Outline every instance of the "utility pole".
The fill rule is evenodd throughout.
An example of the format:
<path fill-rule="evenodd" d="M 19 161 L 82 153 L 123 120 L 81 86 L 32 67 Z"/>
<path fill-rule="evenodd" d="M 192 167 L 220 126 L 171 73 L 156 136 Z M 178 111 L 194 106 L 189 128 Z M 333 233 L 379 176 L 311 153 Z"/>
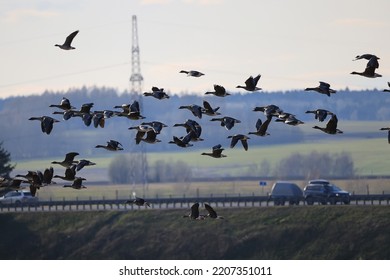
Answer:
<path fill-rule="evenodd" d="M 130 78 L 131 86 L 131 94 L 135 100 L 139 102 L 141 113 L 143 110 L 143 100 L 142 91 L 143 81 L 143 77 L 141 73 L 140 60 L 140 51 L 138 37 L 137 19 L 136 15 L 132 15 L 132 47 L 131 51 L 132 57 L 131 66 L 132 64 L 132 70 Z M 148 168 L 147 157 L 144 143 L 140 143 L 140 158 L 141 172 L 143 188 L 143 196 L 145 196 L 145 192 L 148 186 L 147 173 Z"/>

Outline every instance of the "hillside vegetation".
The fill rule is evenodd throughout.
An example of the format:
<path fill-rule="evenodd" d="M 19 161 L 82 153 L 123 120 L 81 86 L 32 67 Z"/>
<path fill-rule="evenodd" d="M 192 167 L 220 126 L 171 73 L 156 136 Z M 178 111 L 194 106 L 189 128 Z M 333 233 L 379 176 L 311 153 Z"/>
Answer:
<path fill-rule="evenodd" d="M 215 209 L 226 219 L 197 221 L 181 218 L 187 210 L 143 210 L 137 211 L 38 213 L 9 213 L 0 215 L 0 259 L 184 259 L 351 259 L 389 259 L 390 255 L 389 215 L 390 208 L 385 206 L 354 206 L 335 206 L 247 208 L 228 208 Z"/>

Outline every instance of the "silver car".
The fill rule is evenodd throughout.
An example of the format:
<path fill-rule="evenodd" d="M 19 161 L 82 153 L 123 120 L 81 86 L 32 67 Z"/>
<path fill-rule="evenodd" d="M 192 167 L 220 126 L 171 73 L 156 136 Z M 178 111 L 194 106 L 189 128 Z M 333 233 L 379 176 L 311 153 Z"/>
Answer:
<path fill-rule="evenodd" d="M 32 196 L 30 191 L 22 190 L 21 191 L 17 190 L 15 191 L 11 191 L 0 197 L 0 205 L 14 205 L 29 204 L 33 204 L 37 202 L 38 201 L 38 197 L 34 197 Z"/>

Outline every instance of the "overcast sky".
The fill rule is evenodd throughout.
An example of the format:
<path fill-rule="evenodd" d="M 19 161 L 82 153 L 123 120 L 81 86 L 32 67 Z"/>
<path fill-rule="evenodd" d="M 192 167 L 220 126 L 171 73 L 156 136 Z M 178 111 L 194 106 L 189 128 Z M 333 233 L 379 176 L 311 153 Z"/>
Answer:
<path fill-rule="evenodd" d="M 235 86 L 242 85 L 249 75 L 262 74 L 259 85 L 265 91 L 300 89 L 317 85 L 319 81 L 326 81 L 335 89 L 356 89 L 387 88 L 387 83 L 390 79 L 390 37 L 389 0 L 326 0 L 322 1 L 304 0 L 284 1 L 272 0 L 132 0 L 87 1 L 79 0 L 15 0 L 0 2 L 0 97 L 43 93 L 45 89 L 55 91 L 84 86 L 104 86 L 116 88 L 119 92 L 130 88 L 129 78 L 131 73 L 131 45 L 132 15 L 137 15 L 141 63 L 141 71 L 144 78 L 144 92 L 154 86 L 162 87 L 172 93 L 189 92 L 203 93 L 212 90 L 213 84 L 221 84 L 229 91 L 236 91 Z M 352 61 L 355 56 L 364 53 L 373 53 L 380 57 L 378 73 L 383 74 L 382 78 L 370 79 L 349 74 L 353 71 L 363 71 L 367 61 Z M 53 45 L 63 43 L 66 36 L 76 30 L 81 30 L 72 43 L 76 50 L 64 51 Z M 192 78 L 179 74 L 179 70 L 198 70 L 206 74 L 200 78 Z"/>

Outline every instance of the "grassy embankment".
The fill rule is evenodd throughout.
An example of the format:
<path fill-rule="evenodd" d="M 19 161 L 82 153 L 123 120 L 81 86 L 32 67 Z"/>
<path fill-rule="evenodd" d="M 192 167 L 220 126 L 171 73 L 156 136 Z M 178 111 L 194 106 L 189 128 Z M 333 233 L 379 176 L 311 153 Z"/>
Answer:
<path fill-rule="evenodd" d="M 186 211 L 178 210 L 147 210 L 123 212 L 114 211 L 100 212 L 27 213 L 0 214 L 0 222 L 2 229 L 0 233 L 0 259 L 243 259 L 390 259 L 390 219 L 390 208 L 386 206 L 351 206 L 280 207 L 258 208 L 220 208 L 215 210 L 226 219 L 195 221 L 181 218 Z"/>

